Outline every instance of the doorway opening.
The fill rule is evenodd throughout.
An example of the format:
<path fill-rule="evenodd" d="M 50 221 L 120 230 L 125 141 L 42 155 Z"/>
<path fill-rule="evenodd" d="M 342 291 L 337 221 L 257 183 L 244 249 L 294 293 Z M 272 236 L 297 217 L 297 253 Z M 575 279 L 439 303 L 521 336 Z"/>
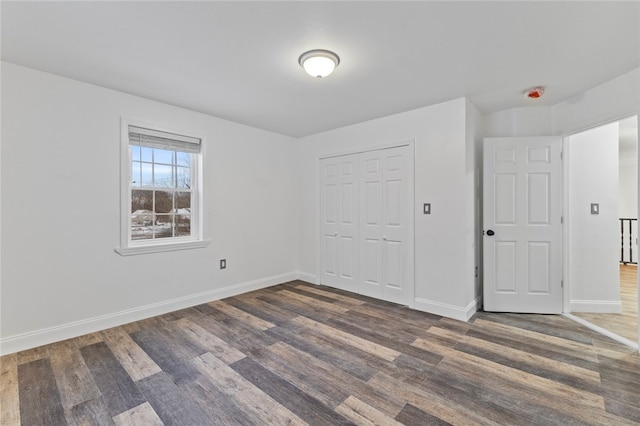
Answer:
<path fill-rule="evenodd" d="M 638 116 L 628 118 L 571 135 L 565 139 L 566 163 L 566 213 L 568 217 L 567 244 L 568 267 L 566 272 L 570 283 L 568 291 L 568 310 L 571 317 L 621 342 L 637 348 L 639 324 L 638 319 L 638 278 L 637 265 L 639 253 L 637 239 L 638 197 Z"/>

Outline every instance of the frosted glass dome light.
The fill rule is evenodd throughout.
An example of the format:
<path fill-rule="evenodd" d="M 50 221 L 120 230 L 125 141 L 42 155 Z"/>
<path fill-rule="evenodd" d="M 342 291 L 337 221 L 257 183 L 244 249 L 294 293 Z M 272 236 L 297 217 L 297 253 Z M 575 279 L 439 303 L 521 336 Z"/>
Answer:
<path fill-rule="evenodd" d="M 338 55 L 331 51 L 320 49 L 314 49 L 316 50 L 311 50 L 304 53 L 299 57 L 299 63 L 305 70 L 311 76 L 319 79 L 327 76 L 331 74 L 335 68 L 340 62 Z"/>

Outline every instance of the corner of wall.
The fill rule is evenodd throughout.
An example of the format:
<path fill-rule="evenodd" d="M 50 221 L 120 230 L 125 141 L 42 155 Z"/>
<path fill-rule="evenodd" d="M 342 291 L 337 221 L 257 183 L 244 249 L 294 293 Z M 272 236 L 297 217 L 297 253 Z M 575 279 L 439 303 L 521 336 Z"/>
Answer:
<path fill-rule="evenodd" d="M 297 280 L 303 281 L 307 283 L 318 285 L 320 285 L 320 282 L 317 275 L 301 271 L 297 271 Z"/>
<path fill-rule="evenodd" d="M 458 306 L 419 298 L 415 298 L 414 303 L 414 309 L 425 312 L 461 321 L 466 322 L 477 312 L 481 305 L 481 297 L 478 296 L 465 306 Z"/>

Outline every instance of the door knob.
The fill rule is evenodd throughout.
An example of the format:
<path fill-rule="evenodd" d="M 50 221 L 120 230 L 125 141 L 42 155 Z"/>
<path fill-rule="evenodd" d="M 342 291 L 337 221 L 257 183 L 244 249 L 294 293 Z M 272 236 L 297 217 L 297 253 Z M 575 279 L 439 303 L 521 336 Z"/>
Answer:
<path fill-rule="evenodd" d="M 493 230 L 489 230 L 485 233 L 489 236 L 493 236 L 495 234 Z"/>

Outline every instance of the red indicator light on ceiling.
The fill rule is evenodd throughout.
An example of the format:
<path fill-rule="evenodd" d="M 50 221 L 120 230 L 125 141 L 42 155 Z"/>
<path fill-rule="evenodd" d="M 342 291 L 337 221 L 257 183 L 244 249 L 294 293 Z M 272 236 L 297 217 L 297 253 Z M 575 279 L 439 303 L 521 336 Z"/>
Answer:
<path fill-rule="evenodd" d="M 538 99 L 542 97 L 545 91 L 544 87 L 535 87 L 524 92 L 524 96 L 529 99 Z"/>

